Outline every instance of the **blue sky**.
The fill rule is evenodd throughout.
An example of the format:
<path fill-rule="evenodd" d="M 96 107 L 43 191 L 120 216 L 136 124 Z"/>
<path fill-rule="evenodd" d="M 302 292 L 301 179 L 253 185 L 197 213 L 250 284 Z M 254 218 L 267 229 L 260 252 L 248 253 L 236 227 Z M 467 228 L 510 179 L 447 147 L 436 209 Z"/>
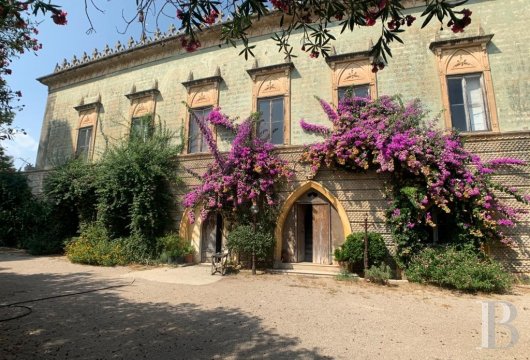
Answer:
<path fill-rule="evenodd" d="M 91 27 L 85 14 L 84 1 L 80 0 L 73 1 L 57 0 L 52 2 L 62 6 L 67 13 L 68 24 L 64 26 L 55 25 L 49 17 L 39 19 L 44 21 L 40 24 L 38 39 L 43 45 L 43 49 L 36 55 L 26 53 L 14 61 L 12 67 L 13 73 L 7 81 L 13 90 L 20 90 L 23 94 L 22 103 L 26 106 L 16 117 L 13 125 L 26 130 L 27 135 L 17 135 L 14 140 L 3 142 L 8 154 L 14 157 L 16 168 L 23 167 L 27 162 L 34 165 L 36 157 L 41 128 L 47 99 L 47 87 L 39 83 L 35 78 L 52 73 L 57 63 L 62 62 L 63 58 L 70 60 L 74 54 L 79 58 L 85 51 L 90 54 L 96 48 L 102 50 L 106 44 L 113 46 L 119 40 L 125 44 L 131 35 L 136 39 L 140 37 L 141 29 L 138 23 L 134 23 L 125 34 L 119 34 L 125 30 L 125 23 L 122 17 L 122 8 L 125 15 L 130 17 L 134 14 L 135 6 L 133 1 L 121 1 L 95 0 L 96 4 L 106 12 L 102 14 L 93 8 L 89 10 L 96 32 L 89 34 L 85 32 Z M 170 23 L 168 19 L 161 19 L 164 23 L 160 30 L 165 31 Z M 155 28 L 151 24 L 147 23 L 149 28 Z"/>

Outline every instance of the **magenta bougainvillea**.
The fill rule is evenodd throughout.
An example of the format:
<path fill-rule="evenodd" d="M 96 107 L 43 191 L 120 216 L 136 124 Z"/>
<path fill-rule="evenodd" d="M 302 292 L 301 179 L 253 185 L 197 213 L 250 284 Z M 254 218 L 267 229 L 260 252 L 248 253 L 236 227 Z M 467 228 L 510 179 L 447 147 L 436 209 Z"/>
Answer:
<path fill-rule="evenodd" d="M 238 125 L 233 122 L 216 107 L 205 120 L 196 118 L 202 133 L 213 156 L 214 160 L 203 175 L 193 174 L 201 180 L 201 184 L 190 192 L 185 195 L 183 203 L 185 207 L 190 209 L 201 208 L 201 217 L 204 219 L 210 211 L 219 211 L 224 213 L 237 215 L 240 211 L 245 211 L 253 204 L 263 207 L 274 207 L 277 203 L 275 196 L 275 188 L 277 184 L 291 177 L 291 172 L 284 161 L 274 154 L 274 145 L 253 136 L 255 123 L 255 117 L 250 117 Z M 233 132 L 234 137 L 230 151 L 224 154 L 219 151 L 216 141 L 208 124 L 212 124 L 223 127 Z M 189 222 L 194 222 L 194 211 L 189 211 Z"/>
<path fill-rule="evenodd" d="M 388 194 L 387 222 L 391 229 L 398 248 L 398 254 L 405 263 L 417 251 L 437 239 L 433 228 L 437 229 L 438 241 L 473 245 L 478 248 L 488 240 L 498 240 L 510 244 L 510 238 L 504 233 L 504 228 L 514 226 L 522 210 L 518 203 L 528 203 L 530 196 L 520 194 L 516 188 L 506 187 L 494 181 L 493 175 L 503 167 L 525 165 L 522 160 L 507 158 L 483 161 L 476 155 L 465 149 L 462 138 L 456 132 L 443 132 L 435 127 L 435 121 L 425 121 L 425 114 L 418 100 L 403 106 L 398 98 L 382 97 L 376 100 L 354 97 L 341 99 L 337 110 L 320 99 L 323 109 L 333 125 L 324 141 L 308 146 L 303 155 L 303 161 L 309 163 L 314 173 L 323 165 L 354 171 L 366 171 L 371 170 L 388 175 Z M 304 121 L 300 123 L 304 130 L 322 134 L 326 132 L 320 126 L 312 126 Z M 517 201 L 505 201 L 506 195 Z"/>

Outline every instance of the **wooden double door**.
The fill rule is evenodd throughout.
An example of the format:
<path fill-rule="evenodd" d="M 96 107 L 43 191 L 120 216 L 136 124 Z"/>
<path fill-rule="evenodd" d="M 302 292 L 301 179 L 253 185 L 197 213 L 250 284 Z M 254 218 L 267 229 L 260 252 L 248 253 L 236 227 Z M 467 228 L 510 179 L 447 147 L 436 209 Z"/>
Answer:
<path fill-rule="evenodd" d="M 289 213 L 284 226 L 282 237 L 282 262 L 308 262 L 327 265 L 333 263 L 333 249 L 344 241 L 341 221 L 335 208 L 317 192 L 310 192 L 298 200 L 294 205 Z"/>

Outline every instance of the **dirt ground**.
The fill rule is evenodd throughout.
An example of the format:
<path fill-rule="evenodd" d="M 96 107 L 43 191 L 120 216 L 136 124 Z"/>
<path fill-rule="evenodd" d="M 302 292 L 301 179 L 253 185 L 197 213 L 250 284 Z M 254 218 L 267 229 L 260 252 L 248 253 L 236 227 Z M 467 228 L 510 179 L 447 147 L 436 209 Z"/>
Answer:
<path fill-rule="evenodd" d="M 0 307 L 0 321 L 32 311 L 28 315 L 0 323 L 0 359 L 388 359 L 528 359 L 530 355 L 530 289 L 517 286 L 512 294 L 499 296 L 469 295 L 406 283 L 383 288 L 362 282 L 345 282 L 330 278 L 266 274 L 255 276 L 244 273 L 211 279 L 206 267 L 146 269 L 125 267 L 103 268 L 71 264 L 63 257 L 32 257 L 19 252 L 2 250 L 0 254 L 0 304 L 23 302 L 25 307 Z M 519 334 L 518 342 L 509 349 L 481 349 L 481 333 L 482 305 L 483 300 L 499 300 L 511 302 L 518 311 L 513 323 Z M 512 334 L 505 327 L 497 326 L 496 347 L 506 346 Z M 68 295 L 80 292 L 86 293 L 31 302 L 24 301 L 53 296 Z"/>

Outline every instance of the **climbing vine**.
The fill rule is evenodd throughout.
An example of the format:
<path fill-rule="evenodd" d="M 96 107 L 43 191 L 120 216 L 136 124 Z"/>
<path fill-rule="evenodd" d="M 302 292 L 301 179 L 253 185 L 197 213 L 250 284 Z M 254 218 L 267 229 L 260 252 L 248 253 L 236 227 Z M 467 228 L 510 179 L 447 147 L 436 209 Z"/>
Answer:
<path fill-rule="evenodd" d="M 426 114 L 418 100 L 403 105 L 399 98 L 385 97 L 374 100 L 356 97 L 346 97 L 341 100 L 337 110 L 321 99 L 321 105 L 332 124 L 332 129 L 327 130 L 301 120 L 301 126 L 305 131 L 329 135 L 321 142 L 308 146 L 303 154 L 303 161 L 309 163 L 314 173 L 322 166 L 339 168 L 349 171 L 366 171 L 370 170 L 389 175 L 386 194 L 389 202 L 386 211 L 386 218 L 397 246 L 398 258 L 406 264 L 415 253 L 436 241 L 461 245 L 471 244 L 477 249 L 488 240 L 497 240 L 509 245 L 512 241 L 505 232 L 506 227 L 513 227 L 524 209 L 516 203 L 529 203 L 530 195 L 521 195 L 517 189 L 494 182 L 493 174 L 502 167 L 525 165 L 523 161 L 511 158 L 501 158 L 490 161 L 483 161 L 476 155 L 465 149 L 462 137 L 455 132 L 443 132 L 436 128 L 435 120 L 425 121 Z M 516 202 L 505 200 L 506 195 Z"/>
<path fill-rule="evenodd" d="M 186 194 L 183 203 L 186 208 L 201 208 L 201 218 L 205 219 L 209 211 L 222 212 L 225 218 L 232 219 L 238 219 L 237 223 L 245 223 L 245 217 L 249 217 L 249 209 L 253 203 L 260 207 L 260 218 L 268 217 L 265 215 L 278 204 L 275 195 L 276 186 L 281 182 L 291 177 L 291 172 L 288 168 L 286 162 L 280 159 L 274 152 L 275 146 L 255 136 L 256 116 L 251 116 L 239 124 L 233 122 L 217 108 L 212 111 L 206 119 L 195 118 L 214 158 L 205 174 L 199 175 L 188 169 L 188 171 L 200 179 L 201 184 L 190 192 Z M 232 132 L 234 137 L 230 151 L 225 155 L 220 152 L 208 123 L 222 127 Z M 189 222 L 194 222 L 194 211 L 189 211 Z"/>

